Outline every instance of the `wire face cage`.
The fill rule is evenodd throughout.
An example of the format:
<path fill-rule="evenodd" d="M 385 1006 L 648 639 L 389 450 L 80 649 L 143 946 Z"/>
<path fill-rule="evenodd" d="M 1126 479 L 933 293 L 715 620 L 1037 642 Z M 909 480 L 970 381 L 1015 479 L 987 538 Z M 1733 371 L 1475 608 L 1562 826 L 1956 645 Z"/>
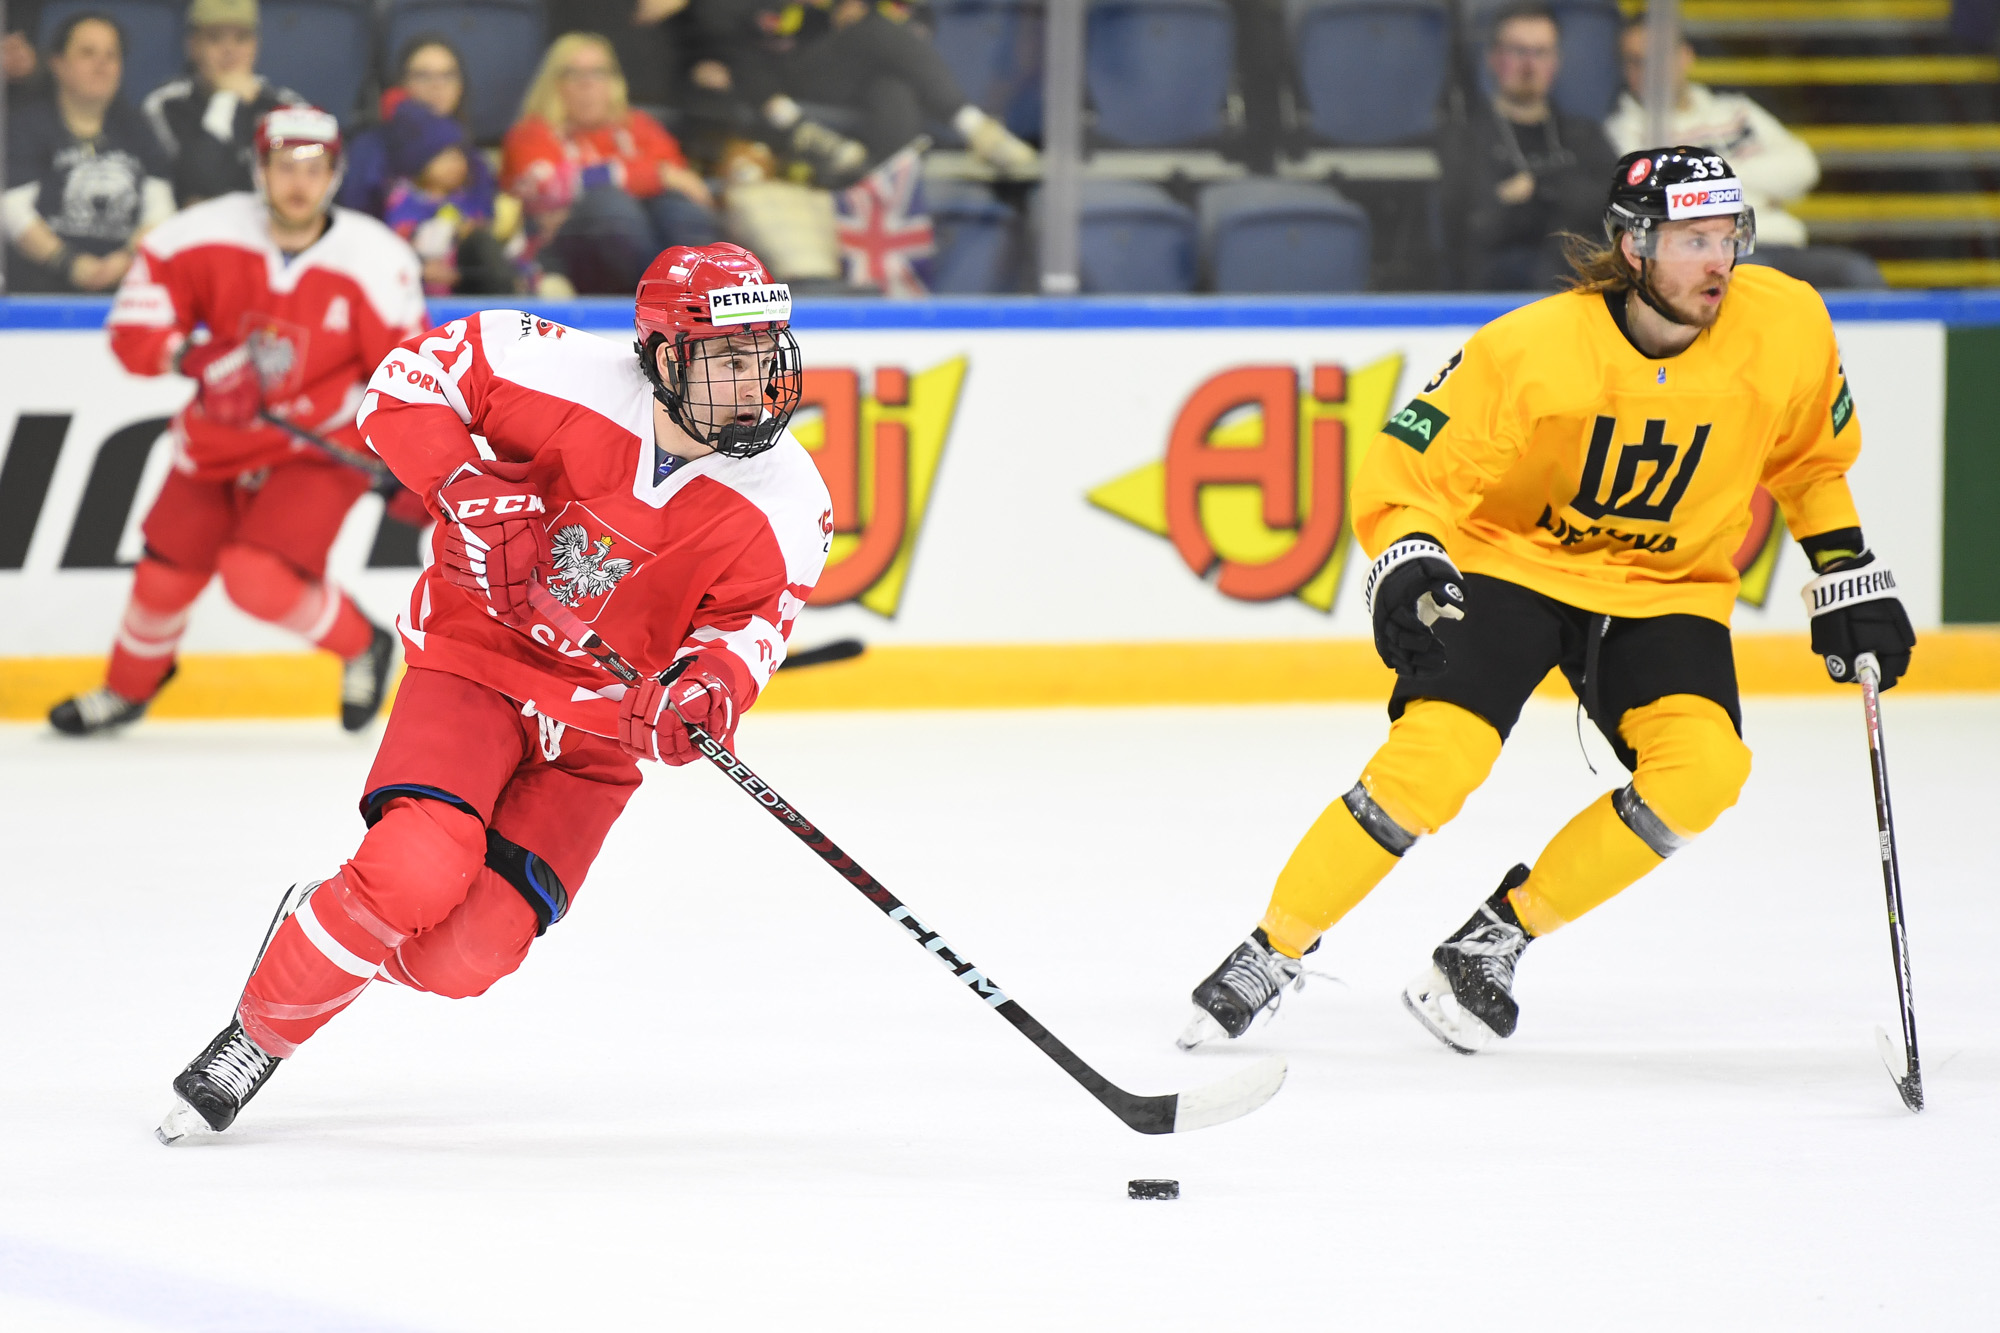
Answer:
<path fill-rule="evenodd" d="M 744 329 L 721 336 L 697 339 L 678 334 L 667 363 L 663 397 L 672 420 L 692 437 L 728 457 L 750 457 L 769 449 L 785 430 L 800 403 L 802 392 L 802 361 L 797 342 L 788 327 L 763 330 Z"/>

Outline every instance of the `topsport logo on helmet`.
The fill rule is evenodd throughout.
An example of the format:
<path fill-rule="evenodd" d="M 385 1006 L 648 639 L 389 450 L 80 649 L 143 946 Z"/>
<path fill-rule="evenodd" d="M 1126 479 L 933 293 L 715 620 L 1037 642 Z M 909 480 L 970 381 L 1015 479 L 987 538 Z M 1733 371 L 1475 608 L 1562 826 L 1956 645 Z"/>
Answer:
<path fill-rule="evenodd" d="M 1648 157 L 1641 157 L 1632 163 L 1626 174 L 1626 184 L 1631 185 L 1637 185 L 1649 175 L 1652 169 L 1652 160 Z"/>
<path fill-rule="evenodd" d="M 1667 188 L 1667 216 L 1670 220 L 1739 214 L 1744 207 L 1740 180 L 1733 178 L 1671 186 Z"/>

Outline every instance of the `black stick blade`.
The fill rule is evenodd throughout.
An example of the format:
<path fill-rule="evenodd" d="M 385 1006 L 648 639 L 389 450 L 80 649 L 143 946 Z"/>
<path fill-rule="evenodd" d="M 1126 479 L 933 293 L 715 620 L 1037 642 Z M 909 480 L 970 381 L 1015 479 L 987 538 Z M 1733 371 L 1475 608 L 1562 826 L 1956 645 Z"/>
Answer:
<path fill-rule="evenodd" d="M 822 665 L 858 657 L 865 651 L 865 645 L 861 640 L 848 638 L 833 641 L 826 644 L 789 653 L 782 664 L 781 669 L 796 669 Z"/>

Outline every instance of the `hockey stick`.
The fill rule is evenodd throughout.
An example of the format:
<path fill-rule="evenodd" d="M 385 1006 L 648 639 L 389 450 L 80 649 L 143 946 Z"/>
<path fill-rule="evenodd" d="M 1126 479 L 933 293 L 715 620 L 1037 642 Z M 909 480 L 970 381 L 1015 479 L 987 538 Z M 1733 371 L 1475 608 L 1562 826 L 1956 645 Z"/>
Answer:
<path fill-rule="evenodd" d="M 1873 653 L 1863 653 L 1856 659 L 1856 676 L 1861 686 L 1871 762 L 1880 855 L 1885 889 L 1892 957 L 1896 972 L 1904 1052 L 1899 1056 L 1884 1028 L 1875 1028 L 1878 1049 L 1906 1106 L 1913 1112 L 1921 1112 L 1924 1104 L 1912 995 L 1911 973 L 1880 710 L 1878 661 Z"/>
<path fill-rule="evenodd" d="M 809 649 L 788 653 L 780 669 L 792 669 L 816 666 L 859 657 L 865 650 L 864 642 L 853 638 L 843 638 Z"/>
<path fill-rule="evenodd" d="M 1135 1095 L 1112 1084 L 1068 1048 L 910 910 L 870 874 L 705 730 L 682 719 L 691 740 L 705 757 L 926 950 L 938 958 L 979 1000 L 991 1007 L 1130 1128 L 1145 1134 L 1185 1132 L 1233 1120 L 1261 1106 L 1277 1092 L 1287 1073 L 1283 1057 L 1268 1058 L 1212 1084 L 1183 1093 L 1149 1097 Z M 539 583 L 529 585 L 529 603 L 559 631 L 625 683 L 636 683 L 641 675 Z M 679 663 L 660 678 L 669 681 L 683 669 Z"/>
<path fill-rule="evenodd" d="M 402 485 L 387 466 L 377 459 L 336 443 L 291 422 L 259 409 L 257 419 L 264 424 L 276 427 L 334 460 L 366 473 L 371 479 L 371 490 L 386 497 L 393 496 Z"/>

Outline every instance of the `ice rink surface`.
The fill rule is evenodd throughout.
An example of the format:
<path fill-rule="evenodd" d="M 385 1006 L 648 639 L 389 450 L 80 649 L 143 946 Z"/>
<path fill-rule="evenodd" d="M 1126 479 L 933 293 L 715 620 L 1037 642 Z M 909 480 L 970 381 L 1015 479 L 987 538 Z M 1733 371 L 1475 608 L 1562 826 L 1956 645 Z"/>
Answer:
<path fill-rule="evenodd" d="M 1192 1136 L 1147 1139 L 1125 1129 L 711 769 L 652 771 L 566 919 L 487 997 L 454 1003 L 379 985 L 284 1068 L 226 1137 L 168 1151 L 152 1140 L 171 1077 L 224 1022 L 281 889 L 335 869 L 362 832 L 354 806 L 374 745 L 325 725 L 146 725 L 112 742 L 68 743 L 35 728 L 0 729 L 7 951 L 0 972 L 0 1329 L 17 1330 L 1204 1329 L 1993 1329 L 2000 1296 L 2000 965 L 1994 834 L 2000 803 L 2000 699 L 1888 695 L 1886 709 L 1930 1110 L 1905 1112 L 1872 1048 L 1871 1027 L 1897 1023 L 1858 699 L 1748 701 L 1756 770 L 1741 805 L 1646 882 L 1528 952 L 1518 1036 L 1472 1060 L 1448 1053 L 1401 1011 L 1397 992 L 1499 879 L 1595 794 L 1625 779 L 1594 734 L 1586 768 L 1569 708 L 1533 703 L 1490 784 L 1325 941 L 1313 981 L 1240 1048 L 1291 1057 L 1290 1082 L 1261 1113 Z M 1245 1055 L 1176 1053 L 1188 991 L 1254 923 L 1297 834 L 1350 783 L 1385 729 L 1379 706 L 1029 713 L 751 716 L 739 748 L 757 769 L 1087 1060 L 1134 1092 L 1165 1092 L 1220 1076 Z M 1178 1177 L 1179 1202 L 1128 1202 L 1125 1181 Z"/>

